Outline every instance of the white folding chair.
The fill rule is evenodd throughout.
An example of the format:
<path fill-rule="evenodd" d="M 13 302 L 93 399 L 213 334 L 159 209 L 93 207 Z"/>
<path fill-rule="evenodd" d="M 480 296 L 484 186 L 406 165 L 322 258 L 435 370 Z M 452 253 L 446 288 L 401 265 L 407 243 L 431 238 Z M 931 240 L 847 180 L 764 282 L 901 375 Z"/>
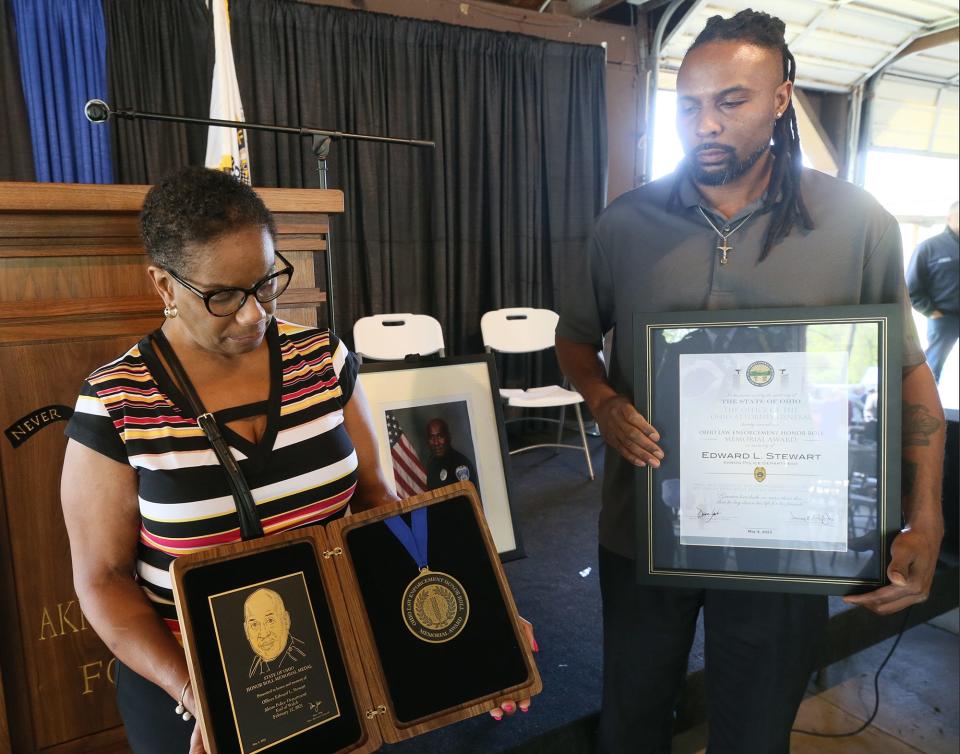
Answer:
<path fill-rule="evenodd" d="M 559 316 L 551 310 L 530 308 L 507 308 L 486 312 L 481 319 L 481 328 L 484 345 L 488 352 L 514 354 L 538 352 L 554 347 L 555 331 Z M 580 408 L 583 398 L 579 393 L 559 385 L 550 385 L 525 389 L 501 389 L 500 393 L 510 406 L 521 408 L 561 408 L 561 418 L 524 417 L 559 424 L 557 442 L 536 444 L 509 451 L 513 454 L 544 447 L 563 448 L 583 451 L 590 479 L 594 480 L 594 473 Z M 573 406 L 576 415 L 582 446 L 561 443 L 566 406 Z"/>
<path fill-rule="evenodd" d="M 442 357 L 445 355 L 442 328 L 437 320 L 427 315 L 404 313 L 374 315 L 361 318 L 356 321 L 353 329 L 354 349 L 361 359 L 366 358 L 386 361 L 403 360 L 406 356 L 416 354 L 422 356 L 437 354 Z"/>

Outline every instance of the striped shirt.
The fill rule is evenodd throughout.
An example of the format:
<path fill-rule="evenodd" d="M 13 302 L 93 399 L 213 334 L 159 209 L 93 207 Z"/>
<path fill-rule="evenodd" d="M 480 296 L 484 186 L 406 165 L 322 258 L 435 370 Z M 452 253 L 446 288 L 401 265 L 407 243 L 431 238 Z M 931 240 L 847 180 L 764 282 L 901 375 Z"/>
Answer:
<path fill-rule="evenodd" d="M 73 416 L 65 431 L 68 437 L 137 470 L 140 523 L 136 576 L 148 598 L 173 632 L 179 634 L 168 566 L 175 557 L 240 539 L 239 520 L 225 473 L 182 393 L 168 375 L 146 337 L 121 357 L 93 372 L 84 382 Z M 270 394 L 267 401 L 215 412 L 218 424 L 251 489 L 265 533 L 269 534 L 342 516 L 357 485 L 357 456 L 345 428 L 343 410 L 352 393 L 358 369 L 356 357 L 330 332 L 274 320 L 267 330 L 270 364 Z M 265 435 L 255 444 L 231 430 L 226 422 L 263 413 L 267 418 Z"/>

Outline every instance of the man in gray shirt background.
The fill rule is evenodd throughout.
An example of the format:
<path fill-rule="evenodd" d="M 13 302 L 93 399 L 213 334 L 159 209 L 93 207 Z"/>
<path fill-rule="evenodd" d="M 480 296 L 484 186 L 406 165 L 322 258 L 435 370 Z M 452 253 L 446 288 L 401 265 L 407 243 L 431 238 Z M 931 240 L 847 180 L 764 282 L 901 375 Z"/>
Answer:
<path fill-rule="evenodd" d="M 942 409 L 913 327 L 905 284 L 898 223 L 863 190 L 803 167 L 791 97 L 796 64 L 785 43 L 783 22 L 764 13 L 743 11 L 731 19 L 712 18 L 686 55 L 678 77 L 678 127 L 687 157 L 675 173 L 617 198 L 603 213 L 563 296 L 556 342 L 560 366 L 588 402 L 607 444 L 600 525 L 600 575 L 604 622 L 604 683 L 598 749 L 606 754 L 669 751 L 673 717 L 700 608 L 704 609 L 710 754 L 789 751 L 789 733 L 827 623 L 825 596 L 638 586 L 635 577 L 635 507 L 634 468 L 661 465 L 660 434 L 633 406 L 633 312 L 897 303 L 904 312 L 903 377 L 903 512 L 909 526 L 894 541 L 887 587 L 846 600 L 886 614 L 923 600 L 929 591 L 943 529 L 939 500 L 943 439 Z M 603 334 L 614 329 L 609 375 L 599 355 Z"/>

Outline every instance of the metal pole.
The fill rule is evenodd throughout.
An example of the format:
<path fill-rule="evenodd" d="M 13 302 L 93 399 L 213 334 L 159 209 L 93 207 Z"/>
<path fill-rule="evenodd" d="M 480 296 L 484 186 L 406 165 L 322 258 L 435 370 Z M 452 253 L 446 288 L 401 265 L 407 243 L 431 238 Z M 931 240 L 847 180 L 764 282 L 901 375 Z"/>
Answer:
<path fill-rule="evenodd" d="M 333 139 L 341 139 L 435 148 L 435 141 L 361 134 L 310 127 L 298 127 L 193 117 L 140 111 L 124 108 L 113 108 L 101 100 L 90 100 L 85 107 L 86 117 L 93 122 L 102 122 L 111 117 L 134 120 L 138 119 L 255 130 L 312 137 L 313 144 L 312 149 L 317 159 L 320 188 L 325 191 L 328 187 L 326 162 Z M 327 325 L 331 332 L 335 330 L 332 226 L 328 226 L 326 237 L 325 266 L 327 290 Z"/>
<path fill-rule="evenodd" d="M 664 11 L 658 22 L 654 37 L 653 44 L 648 57 L 649 65 L 649 84 L 647 92 L 647 106 L 645 116 L 646 125 L 644 139 L 644 173 L 642 177 L 642 183 L 648 182 L 652 173 L 653 152 L 651 148 L 652 138 L 652 133 L 655 123 L 655 106 L 658 83 L 659 60 L 663 39 L 668 23 L 678 8 L 683 4 L 684 0 L 673 0 Z"/>
<path fill-rule="evenodd" d="M 325 235 L 326 246 L 325 255 L 326 286 L 327 324 L 329 331 L 335 332 L 334 292 L 333 261 L 332 217 Z M 331 136 L 324 136 L 314 135 L 312 148 L 317 160 L 318 175 L 320 188 L 324 190 L 328 188 L 327 158 L 329 154 L 332 141 Z"/>

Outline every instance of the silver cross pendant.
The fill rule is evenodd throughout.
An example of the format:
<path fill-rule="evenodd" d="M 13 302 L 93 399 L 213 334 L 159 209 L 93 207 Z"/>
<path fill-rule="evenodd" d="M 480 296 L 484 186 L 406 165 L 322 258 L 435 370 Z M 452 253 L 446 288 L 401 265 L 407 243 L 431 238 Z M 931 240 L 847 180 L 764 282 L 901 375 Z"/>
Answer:
<path fill-rule="evenodd" d="M 733 250 L 733 247 L 727 245 L 726 238 L 722 238 L 721 244 L 717 248 L 721 253 L 720 260 L 720 264 L 723 265 L 727 264 L 728 260 L 728 252 Z"/>

